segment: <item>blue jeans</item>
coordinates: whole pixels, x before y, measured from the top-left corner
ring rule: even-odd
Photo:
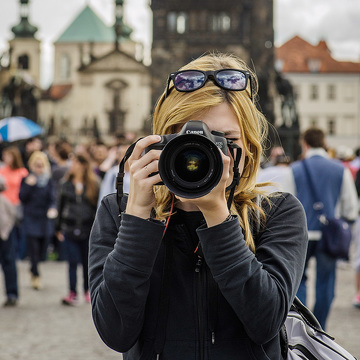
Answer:
[[[9,236],[8,240],[4,241],[0,239],[0,260],[2,267],[4,275],[5,282],[5,286],[7,298],[18,299],[18,284],[17,279],[16,256],[16,231],[14,227]]]
[[[327,256],[326,254],[319,250],[319,241],[309,241],[304,273],[297,293],[298,298],[306,305],[307,288],[306,285],[307,278],[306,273],[309,259],[314,256],[316,260],[316,275],[315,298],[315,303],[313,312],[324,330],[326,329],[326,321],[329,314],[331,305],[335,296],[336,266],[336,259]]]
[[[77,293],[77,269],[78,263],[82,263],[83,273],[83,284],[84,292],[87,292],[89,288],[88,281],[88,261],[89,243],[89,239],[75,239],[71,236],[65,235],[65,246],[67,254],[67,258],[69,266],[69,287],[72,292]]]

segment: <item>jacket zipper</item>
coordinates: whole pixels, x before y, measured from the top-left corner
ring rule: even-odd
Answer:
[[[204,327],[203,304],[203,296],[202,277],[202,273],[201,268],[202,270],[203,261],[202,257],[200,255],[196,255],[198,256],[195,268],[195,272],[197,273],[197,294],[198,320],[199,330],[200,356],[200,360],[204,360],[204,337],[205,331]]]

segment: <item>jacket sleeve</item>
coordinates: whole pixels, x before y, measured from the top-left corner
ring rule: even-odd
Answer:
[[[150,282],[150,277],[161,242],[164,226],[161,222],[144,220],[127,214],[122,214],[120,223],[116,206],[109,207],[109,196],[103,199],[97,213],[90,236],[89,271],[89,277],[93,320],[101,338],[108,346],[117,351],[122,352],[128,351],[136,342],[142,329],[145,308]]]
[[[349,169],[345,168],[344,170],[342,183],[340,192],[339,201],[340,216],[349,221],[350,222],[354,222],[358,215],[358,200],[357,193],[354,180]]]
[[[25,182],[26,178],[25,176],[21,181],[20,189],[19,194],[19,198],[22,203],[25,204],[30,201],[32,193],[33,193],[34,185],[33,186],[28,184]]]
[[[222,293],[233,309],[244,326],[249,337],[257,344],[264,344],[278,334],[281,327],[284,322],[299,285],[303,272],[307,246],[307,230],[304,211],[299,201],[290,194],[283,194],[274,199],[267,217],[266,226],[258,235],[255,255],[246,245],[239,222],[236,218],[213,227],[198,229],[198,233],[206,261]]]

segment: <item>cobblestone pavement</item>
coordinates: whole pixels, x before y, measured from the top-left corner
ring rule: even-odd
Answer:
[[[85,303],[82,298],[79,307],[69,307],[61,305],[61,298],[67,293],[67,266],[65,262],[59,262],[49,261],[40,265],[40,271],[43,276],[43,288],[39,291],[34,290],[30,287],[29,264],[25,261],[19,261],[18,266],[19,273],[20,299],[18,306],[13,308],[6,308],[0,307],[0,360],[110,360],[114,359],[121,360],[121,355],[108,348],[100,339],[92,322],[90,305]],[[349,264],[340,264],[338,269],[337,290],[337,295],[329,321],[328,332],[336,338],[339,343],[360,360],[360,310],[352,307],[351,303],[353,298],[354,286],[353,270]],[[4,302],[3,293],[3,285],[1,280],[0,289],[0,302]],[[81,273],[79,268],[79,279],[81,279]]]

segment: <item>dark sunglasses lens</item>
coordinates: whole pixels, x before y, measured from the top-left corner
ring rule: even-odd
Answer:
[[[195,90],[201,87],[204,83],[205,79],[205,75],[202,73],[198,71],[185,71],[176,75],[174,83],[175,87],[178,91],[190,91]]]
[[[220,85],[225,88],[231,90],[243,90],[246,88],[247,82],[246,75],[243,73],[239,71],[231,70],[225,70],[217,73],[216,78]]]

